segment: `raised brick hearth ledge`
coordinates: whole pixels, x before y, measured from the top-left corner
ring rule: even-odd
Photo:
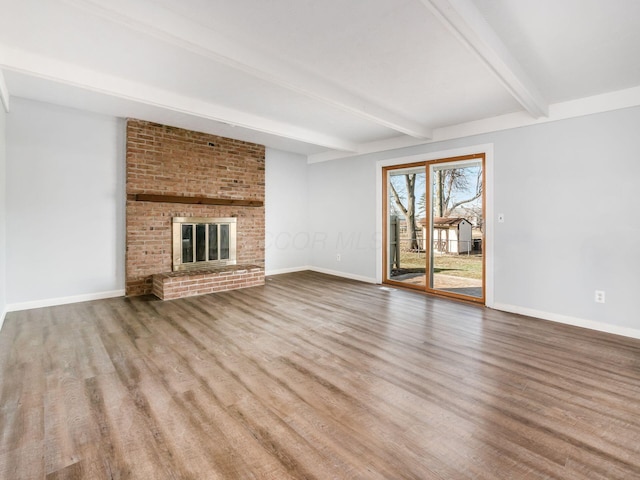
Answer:
[[[265,283],[264,276],[264,269],[256,265],[232,265],[221,267],[211,267],[203,269],[170,272],[153,275],[153,286],[152,293],[162,300],[168,300],[192,296],[262,285]]]

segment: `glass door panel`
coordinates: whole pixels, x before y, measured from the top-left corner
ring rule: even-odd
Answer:
[[[393,282],[399,282],[409,287],[424,289],[426,285],[426,269],[428,249],[428,243],[426,239],[428,235],[426,200],[426,169],[424,164],[420,166],[387,170],[386,185],[387,198],[386,213],[387,230],[386,269],[386,279]]]
[[[483,161],[474,159],[470,161],[454,162],[435,162],[429,164],[430,203],[429,236],[429,276],[428,289],[476,299],[484,299],[484,271],[483,248],[484,232],[483,183]]]

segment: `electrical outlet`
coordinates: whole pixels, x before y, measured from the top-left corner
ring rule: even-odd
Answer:
[[[341,254],[338,253],[336,256],[336,261],[340,262],[341,260]]]
[[[595,293],[595,297],[594,299],[596,303],[605,303],[605,292],[603,291],[596,290]]]

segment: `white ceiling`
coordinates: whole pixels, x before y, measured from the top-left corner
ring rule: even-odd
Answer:
[[[255,142],[308,155],[312,162],[512,127],[640,104],[640,0],[109,0],[0,0],[0,92],[122,117],[134,117]]]

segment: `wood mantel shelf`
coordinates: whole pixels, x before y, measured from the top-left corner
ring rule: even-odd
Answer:
[[[264,202],[260,200],[252,200],[230,199],[219,198],[201,197],[162,195],[153,194],[134,194],[127,197],[135,201],[153,202],[160,203],[172,203],[189,204],[212,205],[235,206],[260,207],[264,206]]]

